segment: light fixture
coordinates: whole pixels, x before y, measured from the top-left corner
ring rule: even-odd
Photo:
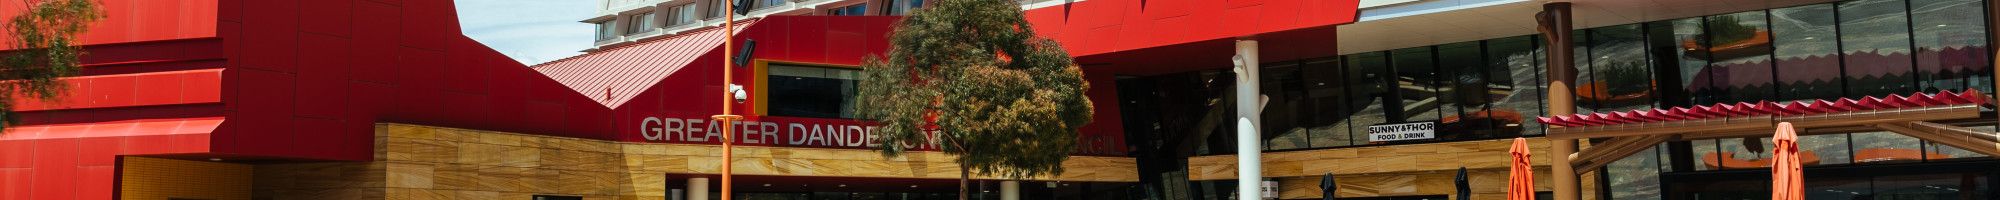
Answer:
[[[220,158],[210,158],[209,161],[216,161],[218,162],[224,160]]]
[[[771,184],[770,184],[766,183],[768,184],[764,184],[761,186],[766,187],[770,187],[773,185]]]
[[[910,188],[916,188],[919,186],[915,185],[911,185]]]
[[[840,185],[837,186],[839,187],[846,187],[848,186],[844,184],[840,184]]]

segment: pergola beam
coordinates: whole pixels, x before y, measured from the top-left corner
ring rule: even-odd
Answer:
[[[1588,173],[1617,160],[1637,153],[1649,147],[1675,139],[1673,135],[1647,135],[1643,136],[1631,136],[1615,138],[1605,142],[1580,151],[1571,155],[1566,155],[1571,157],[1569,164],[1578,170],[1574,173],[1581,174]]]
[[[1768,130],[1775,127],[1774,117],[1768,116],[1760,116],[1708,119],[1626,124],[1603,126],[1577,127],[1567,127],[1551,129],[1546,137],[1554,139],[1582,139],[1673,134],[1695,132],[1722,132],[1760,130]]]
[[[1830,113],[1782,117],[1760,116],[1714,119],[1637,123],[1600,126],[1551,128],[1546,137],[1553,139],[1574,139],[1605,138],[1652,135],[1680,135],[1684,139],[1721,138],[1751,136],[1768,134],[1780,122],[1789,122],[1799,129],[1859,126],[1872,126],[1876,124],[1919,121],[1930,121],[1979,118],[1979,105],[1957,105],[1878,110],[1874,111]]]
[[[1910,122],[1888,123],[1875,124],[1874,127],[1923,140],[1958,148],[1991,156],[2000,157],[2000,139],[1996,139],[1994,133],[1966,129],[1961,127],[1918,121]]]

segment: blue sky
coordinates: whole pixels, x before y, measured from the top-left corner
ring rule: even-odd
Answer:
[[[592,47],[593,27],[588,24],[576,22],[596,13],[595,6],[601,0],[454,0],[458,11],[461,28],[466,35],[524,64],[531,65],[581,54],[577,51]]]

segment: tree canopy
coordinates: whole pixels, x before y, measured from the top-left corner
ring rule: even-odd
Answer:
[[[895,156],[927,142],[936,142],[943,152],[959,156],[955,161],[968,171],[1014,178],[1062,174],[1061,164],[1077,147],[1078,128],[1091,121],[1092,103],[1083,94],[1088,88],[1081,71],[1054,40],[1036,37],[1016,1],[976,0],[938,0],[923,9],[916,10],[901,20],[890,37],[891,44],[886,57],[870,56],[864,63],[857,110],[862,118],[879,122],[881,127],[875,132],[882,145],[881,151],[886,156]]]
[[[26,12],[7,21],[8,50],[0,53],[0,94],[17,94],[22,97],[29,97],[45,101],[53,101],[67,91],[67,85],[57,80],[75,73],[79,66],[78,58],[85,53],[76,45],[75,37],[87,30],[89,24],[105,17],[94,0],[48,0],[44,1],[28,1],[30,5]],[[0,95],[0,121],[6,121],[0,127],[10,126],[19,119],[13,111],[18,101],[15,95]]]

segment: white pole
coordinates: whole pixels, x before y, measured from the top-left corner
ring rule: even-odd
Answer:
[[[1000,183],[1000,200],[1020,200],[1020,186],[1019,181],[1004,181]]]
[[[690,200],[707,200],[709,195],[709,178],[689,178],[687,184],[687,198]]]
[[[1238,165],[1237,183],[1239,200],[1261,200],[1261,151],[1259,128],[1260,112],[1259,75],[1258,46],[1256,40],[1237,40],[1236,45],[1235,70],[1237,77],[1234,97],[1238,116],[1236,137]]]

